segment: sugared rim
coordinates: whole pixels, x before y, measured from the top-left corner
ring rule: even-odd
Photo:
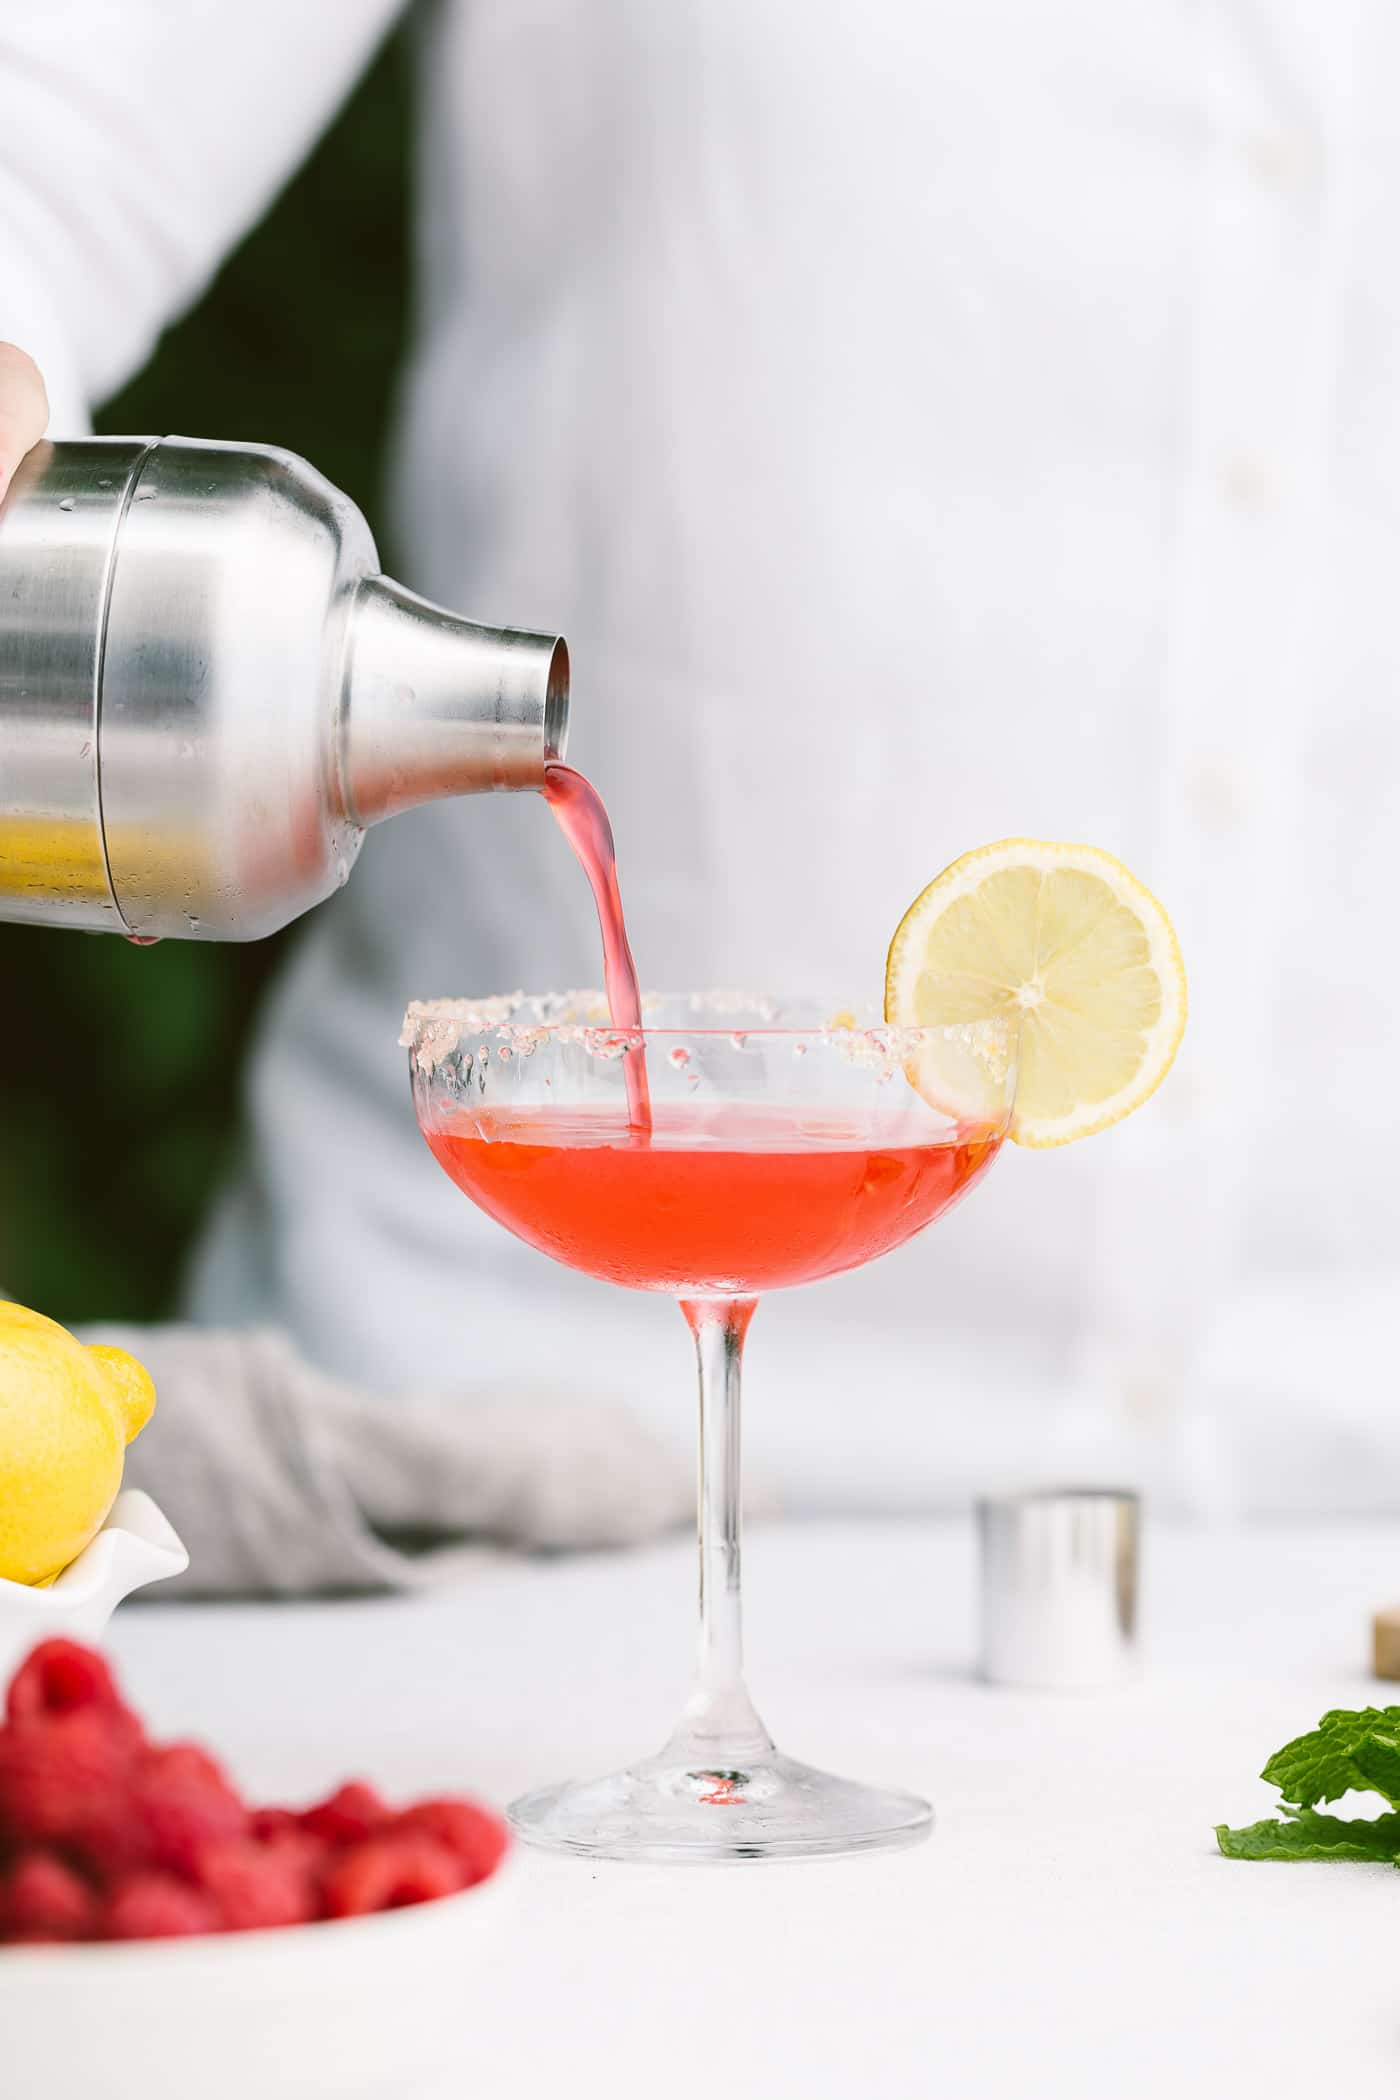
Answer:
[[[583,1027],[611,1027],[609,1002],[604,990],[586,988],[538,994],[517,991],[508,994],[412,1001],[407,1008],[399,1043],[411,1049],[430,1031],[446,1026],[465,1032],[537,1033]],[[758,1027],[775,1029],[784,1004],[767,996],[727,990],[698,993],[647,993],[642,995],[643,1033],[726,1033],[739,1015],[758,1017]],[[694,1029],[671,1025],[664,1031],[647,1026],[646,1015],[665,1005],[685,1008],[697,1017]]]
[[[559,993],[498,995],[410,1001],[398,1042],[411,1052],[470,1034],[490,1035],[508,1041],[514,1036],[538,1040],[543,1034],[567,1038],[578,1030],[648,1038],[675,1035],[729,1035],[741,1021],[743,1036],[863,1037],[893,1055],[912,1053],[933,1040],[955,1032],[950,1027],[894,1026],[880,1019],[874,1006],[867,1021],[849,1009],[823,1012],[815,1001],[789,1001],[734,991],[671,994],[647,993],[642,996],[643,1025],[639,1031],[613,1029],[606,993],[592,988]],[[687,1010],[694,1022],[670,1019],[662,1026],[652,1025],[646,1017],[664,1006]],[[997,1019],[967,1025],[977,1035],[996,1030],[1001,1022]],[[789,1018],[797,1008],[809,1010],[811,1017],[800,1022]]]
[[[407,1009],[399,1041],[420,1076],[429,1078],[463,1049],[483,1041],[532,1052],[546,1044],[580,1046],[591,1055],[611,1060],[651,1042],[729,1036],[737,1047],[777,1040],[804,1044],[828,1041],[845,1060],[891,1072],[917,1064],[936,1044],[961,1043],[1002,1078],[1014,1061],[1014,1027],[1001,1017],[964,1024],[899,1027],[882,1021],[873,1007],[868,1022],[847,1009],[824,1013],[816,1001],[787,1001],[731,991],[642,995],[643,1025],[638,1031],[613,1027],[605,994],[595,989],[563,993],[495,995],[491,997],[413,1001]],[[651,1026],[646,1017],[666,1006],[694,1020],[668,1017],[664,1026]],[[798,1022],[798,1010],[811,1016]]]

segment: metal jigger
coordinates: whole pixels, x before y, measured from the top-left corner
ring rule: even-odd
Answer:
[[[1140,1521],[1140,1499],[1132,1492],[1087,1488],[1042,1490],[984,1498],[978,1505],[981,1575],[983,1673],[992,1682],[1045,1689],[1087,1690],[1120,1684],[1135,1667]]]

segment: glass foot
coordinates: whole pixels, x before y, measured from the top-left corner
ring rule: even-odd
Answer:
[[[770,1750],[739,1768],[704,1768],[678,1762],[672,1750],[608,1777],[547,1788],[517,1799],[508,1810],[509,1823],[524,1841],[547,1849],[607,1859],[708,1862],[835,1855],[908,1846],[929,1836],[934,1821],[931,1806],[918,1797],[859,1784],[801,1764]]]

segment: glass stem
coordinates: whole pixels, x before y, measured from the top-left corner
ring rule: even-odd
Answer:
[[[773,1747],[749,1697],[743,1678],[741,1574],[741,1356],[755,1299],[684,1300],[680,1306],[695,1338],[699,1371],[700,1415],[698,1497],[700,1627],[698,1666],[693,1691],[670,1747],[687,1762],[709,1769],[734,1770]]]

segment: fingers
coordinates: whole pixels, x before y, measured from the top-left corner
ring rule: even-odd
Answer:
[[[15,345],[0,342],[0,500],[4,496],[15,469],[29,449],[41,438],[48,423],[49,407],[43,378],[31,357]]]

